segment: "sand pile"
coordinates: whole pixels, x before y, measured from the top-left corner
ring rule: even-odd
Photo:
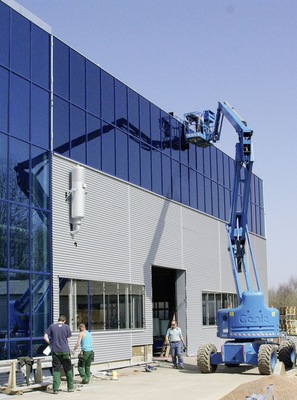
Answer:
[[[239,386],[233,391],[221,398],[220,400],[245,400],[245,398],[254,394],[259,395],[264,395],[267,393],[267,389],[272,383],[273,388],[271,393],[274,395],[274,400],[297,400],[297,378],[295,375],[291,376],[281,375],[270,375],[254,381],[243,384]],[[269,399],[272,398],[270,394]]]

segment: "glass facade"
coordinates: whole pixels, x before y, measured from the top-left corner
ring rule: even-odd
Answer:
[[[11,358],[29,354],[39,355],[43,344],[44,328],[51,322],[51,264],[50,241],[51,233],[50,190],[50,35],[1,2],[0,3],[0,119],[0,220],[0,244],[1,248],[0,265],[0,305],[2,312],[0,323],[0,359]]]
[[[0,359],[17,355],[38,354],[44,331],[51,321],[51,195],[50,191],[51,171],[51,153],[55,152],[81,163],[218,218],[224,221],[228,220],[234,172],[234,161],[213,146],[203,149],[184,142],[184,125],[173,116],[162,110],[84,57],[0,1],[0,174],[0,219],[0,277],[2,317],[0,323]],[[258,177],[253,176],[250,202],[249,223],[250,231],[264,237],[263,183]],[[120,312],[122,302],[133,301],[133,295],[126,297],[126,288],[117,283],[116,306]],[[92,290],[90,281],[88,304],[92,306]],[[111,287],[104,290],[111,291],[109,298],[111,302],[114,295]],[[53,72],[53,90],[51,85]]]

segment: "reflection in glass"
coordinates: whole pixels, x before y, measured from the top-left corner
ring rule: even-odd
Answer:
[[[116,129],[116,176],[124,180],[128,180],[128,137],[126,133],[119,129]]]
[[[30,299],[31,295],[30,280],[30,274],[22,273],[13,273],[11,272],[9,276],[9,330],[16,324],[18,327],[18,337],[26,337],[30,336],[29,315],[30,317]]]
[[[5,202],[0,201],[0,268],[4,268],[6,269],[8,268],[7,261],[7,247],[8,233],[7,235],[8,229],[8,204]]]
[[[33,146],[31,147],[32,161],[31,159],[32,170],[31,179],[32,183],[33,205],[36,207],[43,209],[49,209],[50,205],[49,201],[50,177],[49,152],[41,150],[38,148]],[[41,214],[39,218],[42,218]]]
[[[88,165],[96,169],[101,170],[101,120],[90,115],[88,115],[87,120],[87,165]]]
[[[10,242],[9,240],[10,248],[10,268],[18,270],[28,270],[30,265],[29,257],[30,251],[30,244],[29,221],[29,208],[12,204],[10,206]]]
[[[33,274],[32,277],[32,336],[38,337],[43,335],[50,323],[51,297],[51,288],[50,281],[51,279],[49,275],[39,274]]]
[[[30,91],[30,86],[29,82],[25,80],[14,74],[11,74],[10,87],[10,101],[9,103],[10,107],[9,130],[11,134],[20,138],[24,140],[29,140],[29,129]]]
[[[111,75],[106,72],[102,70],[101,73],[101,95],[104,100],[102,103],[102,116],[103,120],[110,123],[114,123],[115,116],[114,101],[114,79]]]
[[[30,186],[30,182],[28,169],[29,159],[29,145],[21,141],[16,139],[10,138],[10,145],[9,168],[9,198],[16,202],[25,204],[29,205]]]
[[[32,209],[32,267],[34,271],[49,272],[50,270],[49,256],[50,252],[50,232],[49,228],[50,222],[50,216],[48,212],[42,212],[42,214],[38,211]]]

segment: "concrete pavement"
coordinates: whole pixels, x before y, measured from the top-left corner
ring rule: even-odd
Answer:
[[[105,398],[109,400],[129,400],[133,399],[150,400],[155,399],[170,400],[177,398],[191,400],[218,400],[241,384],[263,377],[258,373],[258,369],[245,366],[241,366],[237,368],[227,368],[224,366],[219,366],[216,372],[212,374],[200,374],[197,369],[196,362],[196,357],[184,357],[184,363],[185,369],[179,370],[173,369],[169,360],[165,358],[155,359],[150,365],[156,368],[151,372],[145,372],[145,365],[140,365],[116,370],[118,379],[114,380],[111,376],[102,375],[102,371],[97,370],[95,365],[92,369],[93,376],[90,384],[86,385],[80,385],[80,377],[76,377],[76,389],[74,393],[68,393],[66,390],[66,382],[62,382],[59,393],[53,398],[59,398],[75,400],[81,399],[94,400],[100,398]],[[49,386],[48,391],[41,391],[37,390],[30,392],[24,392],[23,396],[23,400],[45,400],[53,395]],[[12,396],[0,394],[0,400],[8,398],[11,400]]]

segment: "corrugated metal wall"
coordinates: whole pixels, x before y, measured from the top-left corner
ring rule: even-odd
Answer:
[[[94,332],[95,352],[108,361],[130,359],[132,346],[152,344],[153,337],[151,270],[152,265],[182,270],[186,271],[187,326],[184,334],[187,338],[189,355],[195,355],[200,344],[211,341],[220,346],[220,341],[216,337],[216,327],[202,327],[202,291],[235,292],[234,284],[227,247],[227,237],[224,223],[194,210],[168,200],[127,183],[86,167],[86,177],[87,191],[85,207],[85,214],[80,231],[75,238],[77,248],[70,234],[69,217],[69,204],[65,199],[65,194],[70,188],[70,172],[76,164],[56,154],[53,158],[53,176],[52,183],[53,205],[53,250],[54,318],[58,319],[59,309],[58,276],[64,277],[146,285],[145,311],[146,325],[144,330],[127,332]],[[257,237],[252,237],[256,259],[260,258],[259,273],[266,291],[266,241]]]

